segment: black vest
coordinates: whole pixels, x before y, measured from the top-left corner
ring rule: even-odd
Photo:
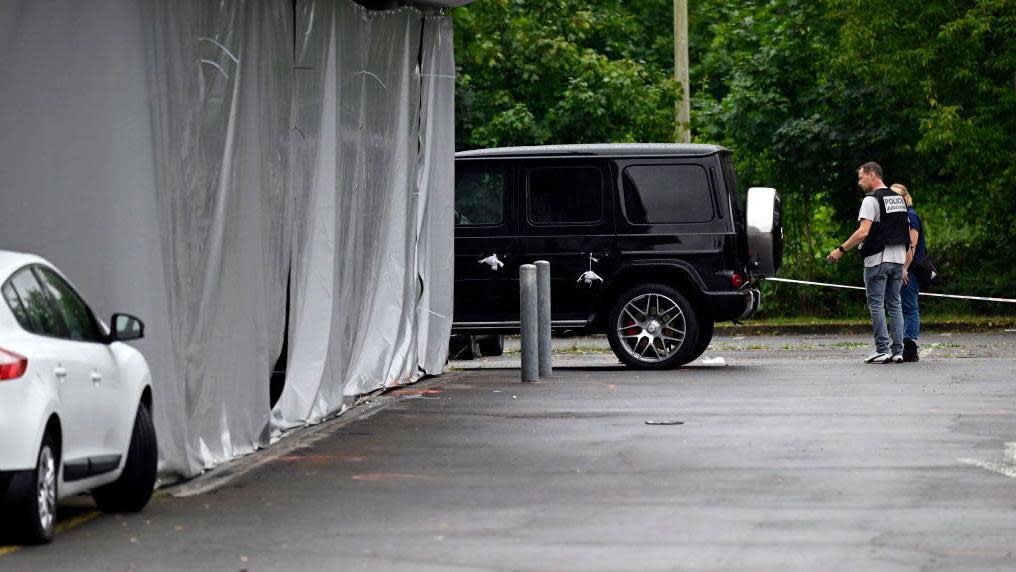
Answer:
[[[858,252],[865,257],[882,252],[887,246],[898,245],[910,245],[908,210],[904,198],[887,188],[881,188],[866,196],[874,197],[880,211],[880,222],[873,222],[868,235],[858,248]]]

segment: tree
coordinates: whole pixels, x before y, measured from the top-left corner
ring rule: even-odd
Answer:
[[[1007,296],[1016,273],[1007,245],[1016,242],[1016,0],[714,0],[690,2],[690,43],[693,141],[721,144],[733,150],[741,186],[776,186],[784,198],[787,245],[784,275],[858,283],[858,261],[829,266],[822,258],[854,229],[861,195],[856,186],[856,166],[872,159],[882,164],[890,182],[904,182],[912,191],[928,231],[929,246],[952,291]],[[458,68],[457,136],[459,148],[527,144],[674,140],[674,108],[672,0],[484,0],[454,11]],[[841,314],[864,311],[852,294],[826,290],[780,289],[769,284],[768,311]]]
[[[511,145],[596,142],[672,141],[674,131],[673,108],[679,92],[669,69],[662,68],[657,44],[643,45],[647,25],[656,25],[645,11],[625,9],[626,3],[616,0],[486,0],[454,11],[456,29],[457,85],[457,147],[469,148]]]

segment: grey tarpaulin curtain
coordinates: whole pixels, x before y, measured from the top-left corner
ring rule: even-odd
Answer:
[[[452,42],[453,28],[451,19],[446,17],[428,17],[425,21],[423,36],[422,81],[421,152],[418,159],[418,187],[425,200],[420,204],[417,257],[420,279],[425,286],[418,307],[418,351],[423,369],[428,372],[441,372],[447,355],[453,305],[453,291],[448,277],[454,276],[454,251],[451,247],[454,225],[454,169],[450,167],[449,156],[454,162],[454,106],[455,66]]]
[[[119,309],[136,313],[146,320],[148,337],[139,345],[153,368],[162,473],[187,475],[267,444],[274,434],[342,412],[356,395],[412,381],[443,368],[451,319],[454,66],[450,18],[409,8],[371,12],[347,0],[241,2],[115,0],[99,4],[6,2],[0,10],[0,119],[3,129],[1,190],[7,216],[0,227],[0,248],[38,252],[62,267],[103,316]],[[283,345],[288,282],[290,290],[288,370],[285,389],[273,410],[269,408],[268,377]]]

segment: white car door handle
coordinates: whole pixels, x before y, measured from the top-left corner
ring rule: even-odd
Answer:
[[[100,383],[102,380],[102,376],[99,372],[95,371],[91,373],[91,381],[94,383]]]
[[[67,375],[67,370],[61,366],[56,366],[53,371],[55,376],[59,379],[63,380]]]

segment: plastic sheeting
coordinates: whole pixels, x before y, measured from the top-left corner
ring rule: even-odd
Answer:
[[[344,411],[355,396],[443,370],[451,321],[454,69],[450,18],[409,8],[371,12],[347,0],[248,2],[163,1],[144,3],[120,0],[77,9],[25,0],[0,7],[0,128],[0,182],[5,214],[0,230],[0,247],[41,253],[63,268],[100,313],[131,311],[145,319],[147,338],[138,344],[152,365],[162,472],[186,476],[264,445],[284,431]],[[289,361],[285,389],[274,409],[269,408],[268,377],[282,347],[289,285]]]

